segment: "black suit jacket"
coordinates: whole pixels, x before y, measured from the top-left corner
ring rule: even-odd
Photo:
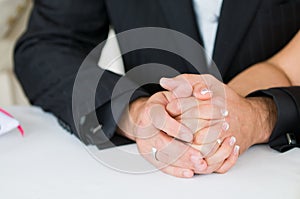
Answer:
[[[16,45],[15,52],[15,71],[31,103],[39,106],[57,116],[62,125],[77,135],[87,144],[95,144],[102,148],[110,145],[108,139],[118,144],[125,141],[115,135],[116,123],[112,116],[111,106],[111,93],[120,76],[114,73],[97,69],[103,74],[97,90],[95,102],[97,109],[96,113],[102,128],[98,128],[95,118],[83,104],[80,110],[72,110],[72,90],[77,72],[84,59],[94,47],[107,38],[110,25],[118,33],[138,27],[160,27],[172,29],[184,33],[198,42],[202,43],[193,8],[192,0],[76,0],[35,0],[34,6],[27,30]],[[300,28],[300,0],[224,0],[220,16],[213,58],[220,71],[225,83],[250,66],[258,62],[265,60],[273,55],[287,44]],[[252,95],[272,97],[275,101],[278,109],[278,121],[270,140],[271,147],[283,151],[299,145],[300,122],[300,87],[293,87],[289,88],[276,88],[258,92]],[[187,61],[171,53],[155,49],[145,49],[128,53],[123,56],[126,72],[141,64],[158,63],[170,66],[182,73],[196,73]],[[131,100],[154,93],[162,88],[151,85],[142,87],[136,91]],[[128,45],[128,41],[119,41],[122,50]],[[120,115],[127,104],[120,104]],[[91,67],[96,67],[96,63],[91,63]]]

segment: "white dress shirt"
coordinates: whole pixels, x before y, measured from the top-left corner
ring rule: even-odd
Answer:
[[[214,48],[216,35],[218,26],[218,21],[220,14],[223,1],[224,0],[193,0],[195,12],[199,29],[202,36],[204,47],[205,48],[208,62],[209,64],[213,54]]]

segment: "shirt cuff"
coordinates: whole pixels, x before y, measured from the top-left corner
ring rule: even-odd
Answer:
[[[131,92],[127,92],[113,99],[107,103],[103,105],[96,110],[82,117],[79,127],[80,129],[80,138],[85,144],[90,145],[96,145],[100,149],[108,148],[124,144],[131,143],[131,141],[123,137],[116,134],[117,124],[121,117],[128,104],[134,101],[139,98],[144,97],[148,97],[150,93],[148,93],[142,89],[138,89],[132,94]]]
[[[278,151],[283,152],[291,149],[295,147],[300,147],[300,127],[299,123],[300,119],[299,114],[299,104],[296,102],[300,100],[294,94],[296,91],[299,92],[299,88],[288,87],[286,88],[272,88],[270,89],[257,91],[250,94],[246,97],[268,97],[273,99],[276,105],[277,109],[277,121],[274,128],[272,133],[269,139],[269,143],[270,147]]]

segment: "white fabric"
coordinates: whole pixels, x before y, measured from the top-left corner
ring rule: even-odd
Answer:
[[[218,21],[220,14],[223,1],[221,0],[193,0],[194,4],[194,8],[196,15],[199,29],[203,40],[205,50],[206,48],[207,58],[208,62],[210,63],[213,53],[215,41],[218,25]]]
[[[13,118],[10,117],[1,112],[0,113],[0,135],[2,135],[9,132],[10,131],[18,127],[19,126],[19,122]]]
[[[25,130],[25,137],[21,136],[18,131],[0,136],[0,198],[21,199],[44,198],[42,199],[65,198],[79,199],[110,198],[141,198],[145,199],[164,198],[219,198],[242,199],[265,198],[280,199],[284,198],[295,199],[300,199],[300,148],[294,149],[285,153],[279,153],[264,145],[253,147],[240,157],[235,167],[226,174],[222,175],[214,174],[195,177],[191,179],[181,179],[169,176],[159,172],[136,175],[119,172],[104,166],[92,157],[80,141],[63,130],[52,115],[43,113],[40,109],[28,107],[12,107],[6,109],[19,119]],[[109,149],[99,152],[104,156],[131,165],[137,164],[125,158],[115,149]],[[137,152],[135,144],[118,148],[119,149]],[[139,161],[143,161],[148,164],[140,157]]]
[[[120,50],[118,42],[116,38],[115,31],[112,29],[110,29],[109,34],[104,47],[101,54],[98,64],[98,66],[102,68],[103,69],[108,70],[115,73],[122,75],[125,75],[125,69]]]

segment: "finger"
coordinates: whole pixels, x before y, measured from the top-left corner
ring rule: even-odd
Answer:
[[[180,117],[176,118],[175,119],[182,124],[187,127],[193,132],[197,132],[203,129],[217,124],[218,123],[223,121],[221,120],[207,120],[195,118],[196,119],[184,118],[178,118]]]
[[[186,169],[172,166],[168,166],[161,169],[161,171],[165,173],[176,177],[183,178],[192,178],[194,175],[194,171],[190,169]]]
[[[188,97],[192,95],[193,93],[193,86],[197,84],[198,88],[200,89],[199,93],[195,95],[198,99],[203,100],[207,100],[212,98],[213,94],[212,90],[210,88],[212,84],[217,83],[217,79],[210,75],[202,75],[188,74],[184,74],[178,76],[174,78],[163,78],[159,81],[161,86],[169,91],[172,91],[177,97],[178,98]]]
[[[220,147],[215,154],[211,156],[206,158],[206,161],[208,165],[213,165],[215,164],[224,162],[231,154],[234,148],[234,146],[236,142],[236,138],[233,136],[229,138],[226,138]]]
[[[175,139],[171,138],[165,134],[162,134],[156,138],[155,145],[157,149],[156,158],[159,162],[166,163],[164,164],[182,168],[193,169],[193,170],[202,171],[206,169],[207,165],[205,161],[203,160],[203,156],[200,152],[193,148]]]
[[[208,86],[200,83],[201,84],[196,84],[193,88],[193,96],[200,100],[207,100],[212,99],[213,95],[213,91],[208,88]]]
[[[169,135],[183,141],[187,142],[191,142],[193,139],[193,132],[188,128],[183,125],[170,116],[162,105],[155,104],[153,105],[152,105],[148,113],[149,113],[150,118],[153,125],[155,127],[158,129],[163,131]]]
[[[231,155],[234,147],[231,144],[236,142],[235,138],[231,137],[230,138],[226,138],[218,149],[215,153],[211,153],[214,154],[206,158],[206,161],[208,165],[206,169],[203,171],[197,172],[197,174],[209,174],[217,171],[224,165],[226,161]],[[225,164],[227,165],[223,167],[228,167],[228,163]]]
[[[203,157],[200,152],[194,149],[175,139],[170,137],[166,133],[161,132],[154,137],[150,139],[139,139],[136,141],[139,151],[144,158],[150,162],[159,169],[170,166],[184,169],[188,169],[200,171],[205,170],[207,166],[205,160],[204,162]],[[152,151],[153,147],[156,151],[154,155]]]
[[[199,145],[201,145],[211,143],[215,143],[218,139],[222,140],[229,136],[230,134],[228,130],[230,129],[229,125],[226,121],[222,120],[221,121],[223,122],[218,122],[218,123],[203,129],[202,129],[194,134],[194,144]]]
[[[218,142],[214,142],[216,143],[211,143],[202,145],[198,145],[192,144],[190,146],[199,151],[203,156],[204,157],[208,157],[215,153],[219,149],[220,145]],[[222,142],[221,140],[220,142]]]
[[[197,174],[209,174],[213,173],[221,167],[223,163],[221,163],[223,162],[212,165],[208,165],[208,168],[207,166],[206,170],[198,172],[194,172]]]
[[[172,166],[173,165],[163,163],[153,159],[154,158],[149,158],[146,156],[142,156],[156,167],[156,168],[169,175],[182,178],[190,178],[194,176],[194,171],[191,169],[184,168],[180,167]]]
[[[214,85],[219,83],[219,82],[214,76],[206,74],[207,75],[189,74],[183,74],[177,76],[173,78],[162,78],[160,82],[160,85],[164,88],[170,91],[174,91],[181,86],[185,85],[183,86],[189,90],[183,91],[185,93],[189,93],[186,91],[193,91],[193,88],[189,88],[189,84],[192,87],[197,84],[202,87],[203,91],[202,94],[208,94],[207,90],[208,91],[213,91],[213,90],[209,88],[214,87]],[[187,95],[183,97],[187,97],[192,96],[188,94]],[[179,94],[181,93],[176,93]]]
[[[195,96],[197,98],[201,99],[206,96],[216,97],[217,96],[225,97],[225,85],[221,82],[215,78],[211,76],[203,76],[203,79],[205,79],[207,85],[203,85],[203,83],[197,83],[193,85],[193,96]],[[203,97],[203,94],[207,94],[205,95]]]
[[[210,87],[212,80],[216,79],[213,76],[209,75],[202,75],[188,74],[184,74],[178,76],[174,78],[162,78],[160,81],[160,85],[164,88],[168,90],[173,92],[178,98],[187,97],[191,96],[193,93],[193,86],[196,84],[201,85],[201,95],[198,96],[199,99],[204,100],[210,99],[212,96],[212,90],[208,89]]]
[[[213,91],[208,88],[206,87],[208,86],[201,85],[201,86],[200,90],[199,95],[194,95],[197,99],[202,100],[207,100],[212,98],[213,96]],[[193,92],[194,94],[194,91]]]
[[[206,100],[212,98],[213,94],[213,91],[209,89],[207,85],[200,83],[198,83],[193,86],[193,96],[197,98],[198,99],[202,100]]]
[[[152,125],[143,126],[141,125],[136,125],[135,130],[134,132],[130,133],[127,134],[130,135],[137,139],[147,139],[152,137],[156,135],[160,132],[160,130],[156,128]]]
[[[237,145],[236,145],[233,150],[230,156],[226,159],[221,167],[217,170],[216,169],[216,173],[224,174],[225,173],[231,169],[236,163],[239,156],[239,151],[240,147]]]
[[[163,163],[153,159],[154,158],[147,158],[147,156],[144,156],[146,160],[147,160],[155,166],[156,168],[169,175],[182,178],[192,178],[194,175],[194,171],[191,169],[184,168],[180,167],[178,167]]]
[[[190,109],[195,107],[196,108],[200,105],[207,104],[205,105],[209,105],[210,103],[210,101],[201,101],[197,99],[194,97],[189,97],[187,98],[178,98],[170,102],[166,107],[166,108],[168,112],[172,117],[176,117],[180,115]]]
[[[160,81],[160,85],[167,90],[173,92],[174,95],[178,98],[187,97],[192,96],[193,88],[191,84],[189,82],[182,78],[162,78]]]
[[[224,109],[221,107],[211,104],[202,104],[197,107],[193,107],[193,108],[187,110],[177,117],[184,118],[194,118],[211,120],[224,119],[227,115],[228,117],[228,112],[227,110],[225,115],[224,113]]]

